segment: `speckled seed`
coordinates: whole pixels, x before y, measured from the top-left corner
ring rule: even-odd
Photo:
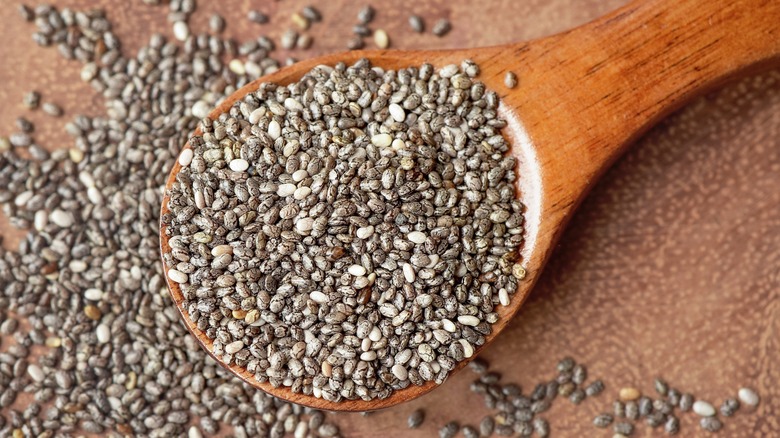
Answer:
[[[638,389],[631,387],[624,387],[626,388],[621,388],[619,392],[619,396],[620,400],[625,401],[632,401],[636,400],[640,397],[641,393]]]
[[[435,23],[432,29],[432,33],[437,36],[441,37],[447,34],[451,29],[451,25],[449,21],[445,19],[441,19]]]
[[[607,427],[612,423],[613,419],[612,415],[608,414],[604,413],[606,414],[601,414],[595,417],[593,421],[594,426],[601,428],[605,428]]]
[[[680,398],[679,405],[680,410],[684,412],[690,411],[692,408],[694,402],[694,398],[692,394],[688,393],[684,393]]]
[[[730,398],[725,400],[719,409],[720,413],[725,417],[729,417],[733,415],[740,407],[740,402],[734,398]]]
[[[629,436],[633,434],[634,427],[631,423],[623,422],[616,422],[613,427],[614,432],[620,434],[624,436]]]
[[[425,416],[425,412],[421,409],[417,409],[412,412],[409,416],[407,420],[407,424],[409,428],[414,429],[418,428],[424,421]]]
[[[718,418],[713,416],[708,416],[710,417],[705,417],[700,420],[700,424],[701,428],[707,431],[711,432],[715,432],[719,431],[722,427],[722,422]]]
[[[654,381],[654,387],[656,391],[659,395],[666,396],[668,393],[669,388],[668,384],[664,380],[660,378],[656,378]]]
[[[664,424],[664,431],[669,435],[676,435],[679,431],[679,419],[674,416],[669,416]]]
[[[534,430],[539,437],[548,437],[550,432],[548,423],[545,419],[537,417],[538,418],[534,418],[532,423]]]
[[[738,397],[741,402],[746,406],[753,407],[757,406],[760,402],[760,398],[758,394],[753,390],[749,388],[745,387],[738,390]]]
[[[413,31],[417,33],[423,33],[425,28],[424,21],[421,17],[416,15],[413,15],[409,17],[409,24]]]
[[[705,417],[715,416],[716,412],[715,408],[709,403],[705,401],[699,400],[695,402],[694,401],[692,409],[695,414]]]

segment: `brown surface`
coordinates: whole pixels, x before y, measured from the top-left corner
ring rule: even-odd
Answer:
[[[758,412],[727,419],[723,436],[775,436],[780,433],[778,393],[778,285],[780,278],[780,140],[780,74],[776,72],[734,84],[694,103],[654,128],[605,176],[574,217],[530,301],[500,337],[484,354],[504,375],[528,388],[542,378],[549,378],[556,359],[567,353],[590,365],[591,376],[605,378],[607,393],[576,408],[566,402],[557,402],[546,416],[559,436],[610,436],[607,432],[594,430],[589,421],[596,412],[607,409],[619,385],[634,384],[649,392],[653,375],[661,374],[678,387],[718,403],[744,383],[758,388],[763,400]],[[496,44],[542,36],[571,27],[620,5],[621,1],[597,2],[554,1],[550,3],[497,1],[470,11],[465,0],[456,2],[420,1],[394,4],[395,12],[381,9],[376,24],[387,28],[396,47],[413,48],[463,47]],[[43,95],[62,104],[72,115],[77,111],[95,112],[92,92],[78,81],[78,64],[63,62],[55,50],[38,50],[28,38],[32,28],[16,18],[15,11],[0,10],[0,37],[12,43],[0,48],[0,100],[10,103],[0,108],[0,133],[10,133],[15,115],[25,113],[19,102],[26,89],[52,87]],[[337,415],[347,436],[413,436],[402,427],[413,407],[428,406],[429,416],[418,436],[429,436],[449,418],[476,422],[484,413],[479,396],[467,393],[469,374],[463,371],[432,393],[416,401],[363,418],[351,413]],[[160,10],[133,3],[108,9],[119,35],[131,53],[152,30],[169,31]],[[348,36],[341,28],[325,29],[339,19],[351,24],[358,6],[329,1],[322,8],[327,22],[314,28],[317,53],[340,50]],[[427,16],[429,29],[435,16],[447,15],[454,21],[454,33],[441,40],[428,35],[405,38],[406,14],[413,11]],[[255,35],[260,28],[277,36],[286,25],[286,15],[303,3],[287,1],[268,5],[275,24],[258,28],[240,17],[229,31],[242,31],[242,36]],[[684,437],[699,434],[693,414],[682,416]],[[60,147],[58,130],[37,137],[45,146]],[[248,7],[245,1],[223,15],[239,18]],[[209,16],[201,11],[196,16],[196,26]],[[639,435],[652,435],[645,426],[639,426]],[[68,1],[57,5],[80,5],[87,2]]]

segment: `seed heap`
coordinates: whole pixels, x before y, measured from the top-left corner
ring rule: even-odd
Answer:
[[[170,192],[169,213],[163,217],[172,251],[166,255],[169,279],[180,284],[185,300],[183,308],[213,342],[213,353],[227,363],[245,367],[259,380],[329,400],[385,398],[395,390],[432,381],[442,383],[456,363],[472,355],[498,319],[495,306],[507,305],[525,271],[515,260],[522,240],[523,205],[514,197],[515,163],[499,130],[506,124],[496,116],[497,96],[463,71],[478,72],[471,62],[446,66],[436,73],[430,64],[385,73],[363,60],[353,66],[317,67],[299,82],[285,87],[265,83],[216,120],[204,119],[201,124],[203,135],[189,139],[194,151],[181,157],[182,167]]]
[[[619,436],[625,437],[633,434],[635,422],[641,419],[645,419],[645,423],[652,428],[662,427],[668,435],[675,435],[679,433],[680,427],[680,421],[674,413],[675,408],[685,412],[692,411],[701,417],[700,422],[701,428],[710,432],[716,432],[722,428],[722,421],[716,416],[717,410],[711,403],[701,400],[695,400],[693,395],[689,393],[681,393],[676,389],[670,387],[664,379],[656,378],[654,382],[654,387],[659,397],[654,400],[647,396],[643,396],[637,388],[625,387],[620,389],[617,400],[613,403],[614,416],[608,413],[600,414],[594,418],[593,423],[596,427],[605,428],[612,424],[614,419],[614,432]],[[754,408],[759,402],[758,396],[751,388],[741,388],[737,397],[746,405]],[[723,417],[730,417],[740,408],[741,404],[736,398],[729,398],[724,401],[719,410]]]
[[[63,56],[83,62],[82,78],[105,98],[106,113],[99,117],[76,116],[66,129],[75,139],[68,147],[52,152],[33,153],[34,143],[25,147],[0,138],[0,202],[11,223],[30,230],[16,251],[0,250],[0,326],[4,349],[0,356],[0,436],[52,437],[87,433],[100,436],[198,437],[232,429],[233,436],[338,436],[338,428],[326,422],[323,413],[280,401],[247,386],[217,365],[184,330],[166,289],[158,249],[157,224],[164,180],[187,137],[200,119],[192,114],[209,107],[257,75],[275,70],[279,64],[267,57],[269,50],[256,41],[243,52],[245,73],[238,73],[221,59],[236,57],[236,42],[205,34],[190,33],[181,46],[155,34],[135,57],[125,57],[106,17],[100,10],[80,11],[43,6],[22,9],[39,28],[33,39],[41,45],[56,45]],[[171,19],[185,23],[194,8],[194,1],[171,1]],[[35,395],[22,412],[10,407],[22,392]],[[30,108],[38,107],[39,94],[26,99]],[[44,350],[35,360],[29,353],[34,349]],[[33,131],[24,122],[19,131]]]

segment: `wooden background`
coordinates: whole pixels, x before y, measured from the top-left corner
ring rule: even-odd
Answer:
[[[718,404],[744,384],[756,388],[763,399],[758,411],[726,419],[722,437],[780,437],[780,247],[780,72],[775,71],[730,85],[692,103],[656,127],[610,170],[577,212],[534,293],[517,318],[484,355],[506,379],[530,389],[536,382],[553,377],[557,359],[568,354],[588,365],[591,377],[601,377],[607,385],[605,393],[576,407],[561,399],[547,414],[555,437],[611,436],[611,431],[599,431],[590,424],[594,415],[610,408],[619,387],[630,384],[651,393],[653,376],[661,375],[676,387]],[[378,11],[373,27],[386,29],[395,48],[451,48],[498,44],[540,37],[576,26],[621,5],[625,0],[493,0],[477,2],[465,0],[404,0],[374,4]],[[39,49],[30,38],[34,26],[19,19],[13,1],[2,0],[0,10],[0,134],[13,133],[15,116],[23,115],[36,123],[35,139],[50,150],[71,145],[62,127],[75,113],[99,114],[103,100],[79,79],[80,63],[64,61],[55,49]],[[471,374],[464,370],[432,393],[416,401],[365,417],[355,414],[334,414],[345,436],[432,436],[444,422],[454,419],[475,425],[487,412],[480,397],[468,391]],[[299,0],[201,2],[190,24],[204,30],[210,13],[216,9],[230,21],[226,33],[240,40],[265,34],[277,38],[290,25],[289,16],[307,3]],[[56,7],[105,7],[126,53],[134,53],[153,31],[171,35],[165,8],[144,5],[141,1],[55,0]],[[310,31],[315,38],[313,50],[292,56],[310,56],[344,49],[361,2],[329,0],[315,3],[326,19]],[[57,119],[25,110],[21,102],[25,91],[40,89],[44,100],[62,104],[67,116]],[[406,19],[411,12],[424,16],[429,30],[437,18],[448,17],[454,30],[444,38],[410,33]],[[413,433],[405,428],[407,414],[421,406],[429,413],[423,427]],[[710,436],[698,428],[698,418],[690,413],[681,415],[682,436]],[[244,14],[253,6],[271,15],[271,24],[260,26],[247,21]],[[17,236],[0,217],[0,229],[10,247]],[[641,423],[634,436],[661,436]]]

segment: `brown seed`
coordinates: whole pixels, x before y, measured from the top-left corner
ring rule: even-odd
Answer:
[[[99,308],[93,305],[89,305],[85,306],[84,311],[85,315],[89,318],[96,321],[101,319],[102,315],[102,313]]]
[[[620,389],[619,396],[620,400],[625,401],[633,401],[639,398],[641,394],[639,390],[635,388],[631,387],[625,387]]]
[[[358,302],[359,302],[364,305],[368,303],[370,300],[372,294],[372,290],[370,286],[369,286],[360,290],[358,294]]]

